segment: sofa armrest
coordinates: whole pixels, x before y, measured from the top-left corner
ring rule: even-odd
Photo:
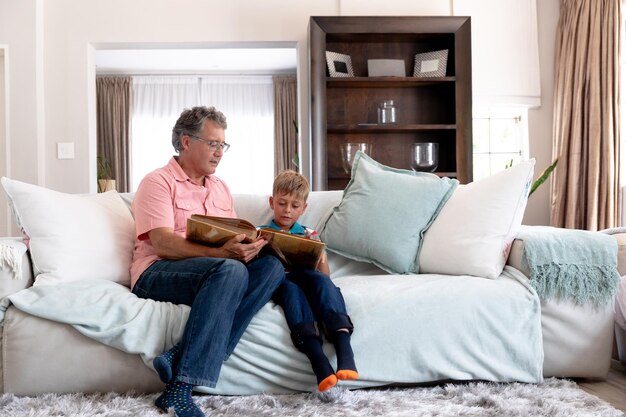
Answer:
[[[522,256],[524,248],[524,240],[514,239],[506,264],[511,266],[520,271],[528,278],[530,277],[530,270],[522,268]]]
[[[521,261],[524,247],[524,241],[515,238],[508,258],[506,264],[516,268],[529,278],[530,274],[529,269],[523,269]],[[617,268],[620,276],[626,275],[626,233],[618,233],[611,235],[616,239],[618,244],[617,263]]]
[[[618,263],[617,267],[620,277],[626,275],[626,233],[618,233],[611,235],[617,240],[618,246]]]
[[[21,237],[2,237],[0,240],[0,299],[33,285],[33,274],[31,262],[28,250]]]

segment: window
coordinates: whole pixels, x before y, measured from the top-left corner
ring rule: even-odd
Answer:
[[[131,159],[131,190],[135,191],[143,177],[153,170],[164,166],[175,152],[171,144],[171,131],[182,110],[197,105],[214,106],[225,114],[227,119],[226,141],[232,145],[220,162],[216,175],[225,180],[232,193],[257,193],[267,194],[271,192],[274,175],[274,120],[272,80],[270,76],[133,76],[133,105]]]
[[[527,109],[519,107],[474,107],[473,112],[473,177],[474,181],[487,177],[504,169],[512,163],[515,164],[528,158],[528,148]]]

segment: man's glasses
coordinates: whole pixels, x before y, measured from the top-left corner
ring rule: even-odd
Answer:
[[[203,143],[207,145],[212,151],[216,151],[219,148],[223,152],[227,152],[230,147],[230,144],[223,142],[211,140],[206,140],[202,138],[192,134],[186,134],[193,139]]]

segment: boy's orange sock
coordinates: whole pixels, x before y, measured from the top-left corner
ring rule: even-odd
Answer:
[[[337,331],[335,337],[334,344],[337,356],[337,370],[336,375],[339,380],[354,380],[358,379],[358,372],[355,364],[354,357],[350,342],[350,334],[346,331]]]
[[[301,349],[304,354],[308,357],[317,380],[318,388],[320,392],[330,389],[337,384],[337,377],[334,373],[334,371],[322,349],[322,341],[317,337],[307,337],[303,342]]]
[[[342,369],[337,371],[336,375],[339,380],[354,380],[358,379],[359,376],[357,371],[353,370],[346,369]]]
[[[323,392],[333,387],[337,384],[338,380],[338,378],[335,374],[331,374],[320,382],[318,384],[318,391]]]

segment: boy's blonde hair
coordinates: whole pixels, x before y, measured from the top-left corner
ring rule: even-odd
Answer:
[[[302,175],[292,170],[282,170],[276,177],[273,184],[273,195],[292,195],[306,202],[309,194],[309,184],[306,178]]]

